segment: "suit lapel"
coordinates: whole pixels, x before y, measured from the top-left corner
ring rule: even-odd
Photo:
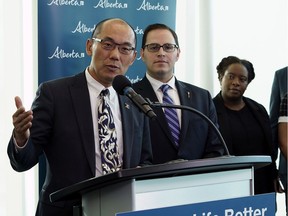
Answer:
[[[180,104],[184,106],[193,107],[192,100],[192,92],[183,85],[177,80],[176,78],[175,83],[178,93],[180,101]],[[187,132],[189,124],[190,119],[192,119],[188,116],[191,115],[190,111],[181,110],[181,128],[179,144],[181,145],[181,141],[186,137],[183,137],[183,134],[187,134],[189,132]]]
[[[117,96],[119,96],[119,100],[121,116],[122,127],[123,135],[123,162],[124,168],[129,166],[130,162],[132,148],[133,142],[132,131],[134,131],[134,122],[133,117],[134,119],[133,110],[133,103],[128,97],[120,95]]]
[[[70,86],[71,97],[73,102],[73,107],[75,111],[78,124],[80,131],[82,142],[90,167],[92,173],[95,177],[95,144],[94,139],[93,124],[89,94],[89,93],[85,76],[85,73],[82,73],[76,76],[75,75],[75,80],[74,84]]]
[[[137,90],[140,95],[144,98],[148,98],[153,102],[159,102],[157,97],[149,81],[145,76],[140,82]],[[158,108],[153,107],[153,109],[157,117],[156,119],[160,126],[163,130],[167,136],[168,136],[172,143],[174,143],[174,140],[173,140],[169,130],[168,125],[166,122],[166,118],[163,111],[162,112],[162,108],[156,107]]]
[[[267,124],[267,122],[265,122],[265,117],[263,111],[261,111],[259,107],[255,106],[250,100],[246,99],[246,97],[243,97],[244,100],[247,106],[251,109],[252,113],[255,117],[262,129],[264,133],[265,139],[266,140],[270,140],[269,133],[266,132],[270,130],[270,129],[271,128],[266,126],[271,124]],[[267,114],[267,120],[268,118],[268,112]]]

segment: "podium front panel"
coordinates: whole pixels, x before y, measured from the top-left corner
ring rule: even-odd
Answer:
[[[82,196],[82,206],[83,216],[112,216],[119,212],[131,211],[135,209],[135,195],[134,186],[135,180],[129,180],[104,187],[101,189],[89,192]]]
[[[243,169],[241,170],[236,170],[220,172],[199,174],[197,175],[177,176],[175,177],[154,179],[139,181],[135,182],[135,210],[141,210],[164,207],[187,204],[210,201],[218,200],[222,199],[249,196],[253,194],[252,174],[251,169]]]
[[[246,168],[244,169],[240,169],[207,173],[169,177],[146,179],[132,179],[107,186],[97,190],[92,191],[82,195],[82,199],[83,215],[88,216],[110,216],[122,212],[141,210],[188,204],[225,199],[241,197],[253,195],[253,168]]]

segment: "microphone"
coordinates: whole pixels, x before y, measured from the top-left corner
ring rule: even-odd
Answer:
[[[231,156],[226,143],[218,128],[217,127],[206,115],[199,111],[191,107],[186,106],[182,105],[164,104],[157,102],[151,102],[147,97],[146,99],[147,101],[150,106],[155,107],[163,107],[179,109],[187,110],[197,114],[198,115],[206,121],[210,125],[211,125],[216,133],[222,144],[228,157],[232,157]]]
[[[153,119],[157,117],[153,110],[145,99],[139,94],[138,94],[133,90],[131,82],[124,76],[122,75],[118,75],[114,77],[112,85],[113,87],[116,91],[118,93],[121,95],[125,95],[131,99],[138,108],[143,112],[150,118]]]

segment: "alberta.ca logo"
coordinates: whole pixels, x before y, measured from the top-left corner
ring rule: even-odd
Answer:
[[[65,52],[65,50],[63,49],[61,49],[57,46],[54,52],[51,56],[48,57],[48,59],[65,59],[69,58],[76,59],[83,58],[85,57],[85,53],[77,52],[73,49],[71,52]]]
[[[122,9],[126,9],[128,8],[128,4],[126,3],[119,3],[118,0],[113,1],[115,2],[110,2],[107,0],[99,0],[98,4],[95,6],[93,7],[96,8],[103,8],[108,9],[106,8]]]
[[[84,4],[84,0],[52,0],[46,5],[51,6],[84,6],[85,2]]]

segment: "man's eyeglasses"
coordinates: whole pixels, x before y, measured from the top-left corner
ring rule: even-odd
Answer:
[[[155,43],[150,43],[152,44],[148,44],[143,47],[148,49],[147,50],[150,52],[158,52],[160,49],[162,47],[164,51],[170,53],[176,51],[174,50],[179,48],[178,47],[176,44],[172,44],[168,43],[162,45]]]
[[[107,39],[92,38],[94,41],[95,39],[95,41],[100,43],[102,48],[106,50],[114,50],[117,45],[118,47],[118,49],[120,53],[127,55],[131,54],[132,51],[136,49],[135,48],[129,45],[125,44],[119,44],[114,42],[113,40]]]

